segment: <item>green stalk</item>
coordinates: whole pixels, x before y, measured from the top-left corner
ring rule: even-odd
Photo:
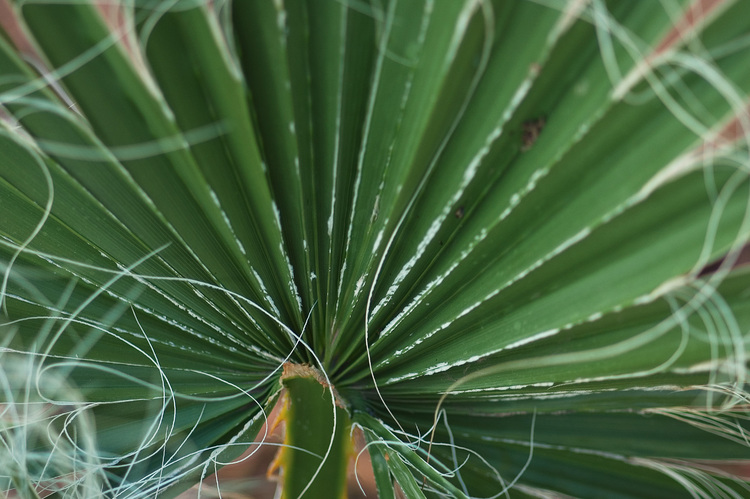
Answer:
[[[278,461],[282,469],[282,498],[295,499],[299,497],[315,499],[347,498],[347,467],[350,455],[351,443],[349,436],[351,425],[350,417],[333,390],[316,370],[306,366],[287,364],[281,384],[287,389],[283,417],[286,422],[285,446]]]

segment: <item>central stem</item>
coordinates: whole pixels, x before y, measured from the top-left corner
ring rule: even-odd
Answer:
[[[281,381],[285,389],[284,416],[286,423],[285,446],[278,460],[282,470],[282,499],[295,499],[302,496],[308,499],[338,499],[347,497],[347,467],[351,451],[351,442],[349,436],[351,424],[349,415],[334,390],[325,380],[319,371],[309,366],[286,363]]]

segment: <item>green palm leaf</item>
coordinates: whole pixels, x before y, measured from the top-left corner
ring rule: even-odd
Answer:
[[[176,496],[269,435],[263,424],[279,401],[288,427],[281,463],[285,497],[326,497],[344,490],[348,430],[364,436],[358,452],[369,452],[378,495],[384,497],[746,497],[750,476],[735,470],[749,462],[747,374],[750,326],[749,269],[736,264],[750,236],[750,124],[748,120],[750,4],[742,1],[364,1],[141,1],[108,3],[15,1],[12,12],[17,29],[0,39],[0,249],[2,321],[0,343],[0,490],[23,497]]]

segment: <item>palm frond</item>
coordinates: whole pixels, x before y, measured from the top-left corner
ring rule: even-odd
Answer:
[[[323,385],[330,394],[315,411],[290,410],[285,470],[288,495],[322,496],[340,488],[345,453],[344,430],[362,431],[381,497],[745,497],[750,479],[731,466],[750,462],[748,431],[749,271],[739,258],[750,237],[750,2],[726,0],[645,2],[591,1],[222,1],[18,2],[11,4],[17,31],[0,40],[0,301],[2,308],[0,394],[0,490],[32,498],[54,490],[70,497],[173,497],[267,436],[266,419],[277,401],[297,400],[283,367],[306,365],[303,386]]]

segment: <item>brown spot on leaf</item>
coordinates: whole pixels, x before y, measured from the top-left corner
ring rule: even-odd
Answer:
[[[536,119],[525,121],[522,126],[522,142],[521,151],[524,152],[529,150],[537,140],[542,130],[546,124],[546,117],[543,116]]]

